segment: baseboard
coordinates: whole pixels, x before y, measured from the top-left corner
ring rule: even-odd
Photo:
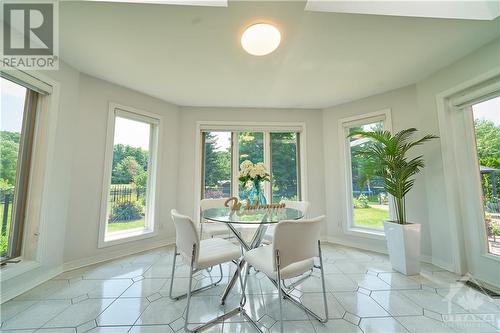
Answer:
[[[386,248],[382,247],[378,247],[370,246],[363,244],[363,242],[355,242],[340,238],[328,236],[322,240],[326,241],[328,243],[336,244],[349,247],[356,248],[364,250],[378,253],[387,254],[387,252]]]
[[[25,283],[17,283],[12,287],[7,289],[2,287],[1,299],[0,300],[0,304],[5,302],[24,293],[29,290],[55,277],[63,272],[62,266],[58,266],[40,274],[31,274],[35,277],[33,279],[28,281]]]
[[[145,246],[144,244],[138,244],[134,246],[130,246],[125,249],[110,251],[94,256],[75,260],[63,263],[63,270],[64,272],[75,269],[120,258],[126,256],[154,249],[173,244],[175,243],[175,237],[170,238],[164,239],[149,243]]]
[[[380,247],[374,247],[365,245],[361,242],[354,242],[347,240],[335,237],[327,237],[323,240],[329,243],[337,244],[354,248],[358,248],[360,249],[383,254],[388,254],[386,248]],[[427,263],[428,263],[451,272],[455,272],[454,264],[447,262],[443,261],[439,259],[433,258],[430,256],[425,255],[421,255],[421,261]]]

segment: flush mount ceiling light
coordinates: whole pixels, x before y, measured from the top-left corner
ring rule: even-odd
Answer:
[[[279,30],[274,26],[270,24],[264,23],[259,23],[250,26],[245,30],[241,37],[241,44],[244,50],[250,54],[257,56],[261,56],[269,54],[275,50],[279,46],[281,39],[281,34]]]

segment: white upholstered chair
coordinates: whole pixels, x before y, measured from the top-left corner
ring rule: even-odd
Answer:
[[[285,207],[289,208],[296,209],[302,212],[304,216],[303,218],[307,218],[308,210],[310,205],[308,201],[299,201],[283,200],[280,202],[285,204]],[[267,229],[265,235],[264,233],[263,241],[266,245],[272,243],[275,229],[275,225],[270,225]]]
[[[244,259],[250,265],[270,278],[276,286],[279,292],[281,333],[283,329],[282,298],[284,297],[307,312],[309,314],[321,322],[325,323],[328,319],[328,312],[325,285],[322,254],[321,255],[320,232],[321,224],[324,219],[324,215],[313,219],[305,219],[298,223],[294,221],[283,221],[278,223],[275,228],[274,239],[272,245],[263,246],[249,251],[244,255]],[[325,317],[321,317],[303,305],[283,289],[283,281],[287,279],[295,278],[307,273],[314,268],[318,268],[321,273],[321,279],[323,294]],[[314,258],[319,258],[319,266],[315,266]],[[244,284],[246,284],[246,277]]]
[[[206,235],[209,239],[210,237],[221,236],[227,238],[231,237],[231,232],[227,226],[223,223],[218,222],[206,221],[201,215],[202,211],[206,209],[215,208],[220,208],[224,207],[224,204],[228,198],[219,198],[215,199],[202,199],[200,202],[200,237],[203,239]]]
[[[176,210],[172,210],[171,214],[176,230],[176,240],[170,285],[169,295],[171,299],[176,300],[187,297],[187,302],[185,316],[185,323],[184,327],[187,332],[196,332],[210,326],[215,321],[220,320],[219,317],[206,324],[200,326],[192,330],[188,330],[190,301],[193,293],[199,292],[215,286],[222,281],[222,271],[221,264],[227,262],[231,262],[235,263],[239,273],[239,259],[241,255],[240,248],[229,241],[221,238],[212,238],[200,241],[195,225],[191,219],[187,216],[179,214]],[[190,265],[190,270],[188,293],[173,297],[172,293],[176,263],[176,259],[179,254],[184,262]],[[220,279],[216,282],[201,288],[192,291],[192,286],[193,274],[201,270],[207,269],[218,265],[220,269]]]

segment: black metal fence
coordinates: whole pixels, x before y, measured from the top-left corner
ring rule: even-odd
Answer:
[[[145,195],[145,190],[142,190],[137,187],[133,187],[128,184],[112,184],[110,190],[109,200],[112,205],[118,202],[130,202],[136,200],[138,200]]]
[[[11,222],[13,209],[14,192],[14,188],[9,188],[7,189],[0,189],[0,209],[1,231],[1,236],[6,236],[9,227]]]

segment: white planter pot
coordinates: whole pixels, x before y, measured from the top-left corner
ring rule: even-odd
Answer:
[[[415,275],[420,273],[421,224],[399,224],[392,222],[384,221],[384,228],[389,256],[393,269],[407,275]]]

